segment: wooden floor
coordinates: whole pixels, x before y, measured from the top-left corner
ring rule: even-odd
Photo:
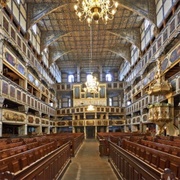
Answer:
[[[72,162],[71,163],[61,180],[117,180],[117,178],[110,165],[108,162],[108,158],[106,157],[100,157],[99,154],[99,144],[97,140],[93,139],[89,139],[84,141],[79,151],[76,155],[76,156],[72,158]]]

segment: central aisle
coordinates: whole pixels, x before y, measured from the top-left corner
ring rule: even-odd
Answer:
[[[70,164],[70,165],[62,178],[62,180],[117,180],[117,178],[109,163],[108,162],[108,158],[106,157],[100,157],[99,154],[99,144],[97,140],[91,139],[89,139],[84,141],[79,151],[76,155],[76,156],[71,159],[72,161]]]

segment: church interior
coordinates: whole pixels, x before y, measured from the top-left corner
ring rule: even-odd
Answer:
[[[135,180],[142,179],[147,180],[154,179],[169,180],[180,179],[180,0],[174,0],[60,0],[0,0],[0,179],[4,180],[21,179],[62,179],[64,174],[83,147],[89,143],[98,143],[99,157],[107,157],[110,165],[116,175],[117,179]],[[88,179],[86,175],[78,179]]]

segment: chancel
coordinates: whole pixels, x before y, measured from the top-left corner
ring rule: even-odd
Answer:
[[[0,0],[0,176],[0,180],[31,179],[46,180],[93,179],[106,180],[111,179],[136,180],[140,179],[149,180],[153,179],[164,180],[171,180],[180,179],[180,15],[180,0],[148,0],[144,1],[134,0],[60,0]]]

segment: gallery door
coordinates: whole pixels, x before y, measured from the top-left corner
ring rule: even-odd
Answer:
[[[88,139],[92,139],[93,138],[94,140],[95,136],[95,127],[93,126],[87,126],[86,129],[86,138]]]

